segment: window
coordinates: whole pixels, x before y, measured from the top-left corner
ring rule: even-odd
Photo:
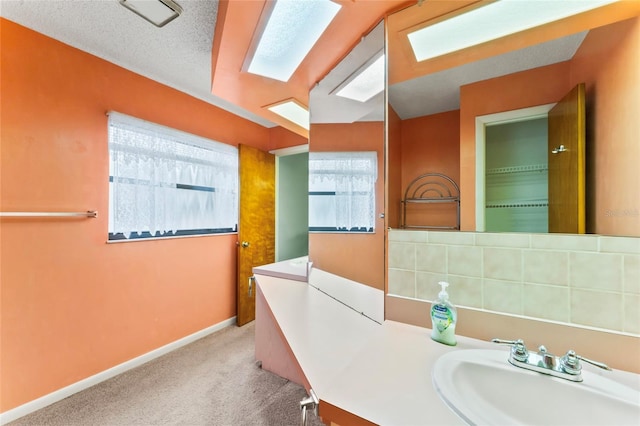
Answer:
[[[220,233],[237,231],[238,215],[238,148],[116,113],[110,111],[108,127],[110,166],[109,240],[116,240]]]
[[[377,179],[377,152],[310,152],[309,157],[309,230],[319,232],[323,231],[338,232],[373,232],[375,228],[375,183]]]

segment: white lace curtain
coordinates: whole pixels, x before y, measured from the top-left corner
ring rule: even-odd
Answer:
[[[310,152],[309,157],[309,227],[313,230],[330,230],[349,231],[360,230],[373,231],[375,227],[375,183],[377,179],[377,152]]]
[[[147,232],[154,236],[172,234],[179,231],[217,232],[236,229],[238,213],[238,148],[113,112],[109,112],[110,194],[109,232],[114,235],[121,233],[127,238]]]

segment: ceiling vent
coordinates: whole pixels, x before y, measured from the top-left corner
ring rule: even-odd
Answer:
[[[183,10],[178,4],[171,0],[119,0],[119,3],[151,23],[158,27],[162,27],[179,16]]]

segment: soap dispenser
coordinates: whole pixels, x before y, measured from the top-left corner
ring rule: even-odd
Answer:
[[[432,304],[431,311],[432,329],[431,338],[435,341],[452,346],[457,344],[455,336],[455,329],[457,318],[457,313],[456,309],[449,301],[449,296],[446,289],[449,285],[448,282],[440,281],[441,290],[438,295],[438,299]]]

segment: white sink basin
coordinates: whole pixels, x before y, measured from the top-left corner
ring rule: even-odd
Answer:
[[[441,356],[434,365],[432,375],[435,389],[447,405],[468,424],[481,425],[514,425],[518,424],[541,425],[640,425],[640,392],[601,375],[583,370],[583,382],[577,383],[512,366],[508,361],[509,352],[496,350],[456,350]],[[603,370],[603,375],[612,374]]]

